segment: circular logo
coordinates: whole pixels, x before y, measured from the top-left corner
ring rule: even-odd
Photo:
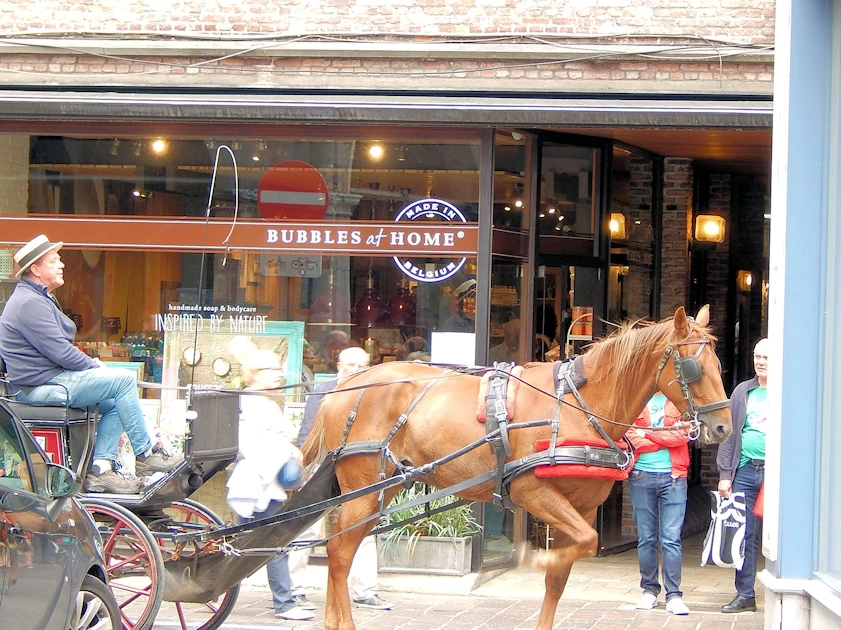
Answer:
[[[440,282],[449,279],[463,267],[467,259],[427,259],[423,261],[407,257],[393,256],[395,263],[405,275],[419,282],[430,283]],[[467,219],[458,208],[448,202],[439,199],[427,198],[413,202],[402,209],[395,218],[395,222],[400,221],[442,221],[467,223]],[[464,238],[464,232],[456,232],[456,238]]]

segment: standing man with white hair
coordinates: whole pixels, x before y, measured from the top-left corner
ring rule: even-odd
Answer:
[[[366,536],[358,548],[349,572],[349,582],[352,593],[352,601],[357,607],[381,610],[390,610],[392,606],[380,597],[377,592],[378,583],[377,574],[378,569],[375,537]],[[359,347],[350,347],[341,351],[338,356],[337,367],[338,371],[336,379],[321,383],[308,395],[303,419],[297,442],[299,447],[303,444],[310,432],[321,400],[325,394],[335,389],[342,380],[355,373],[368,367],[370,363],[370,358],[367,352]],[[308,537],[306,531],[304,537]]]
[[[764,473],[767,419],[767,379],[769,342],[764,337],[756,344],[753,354],[755,377],[739,384],[734,390],[730,398],[733,429],[731,435],[719,448],[717,456],[717,465],[720,475],[718,491],[721,496],[727,498],[731,492],[744,492],[746,509],[745,556],[742,570],[736,570],[735,577],[736,595],[732,601],[720,608],[723,613],[736,613],[756,610],[754,583],[756,574],[761,526],[760,520],[753,512],[757,497],[764,480]]]
[[[53,243],[42,233],[23,246],[13,257],[19,268],[16,275],[21,278],[7,302],[0,319],[0,349],[16,399],[30,404],[63,404],[75,408],[89,408],[98,404],[101,415],[97,428],[93,462],[84,483],[87,492],[134,493],[141,491],[142,482],[122,475],[114,470],[120,436],[125,430],[135,454],[137,475],[144,475],[171,470],[183,461],[183,457],[173,457],[151,442],[140,405],[135,375],[126,369],[106,368],[101,361],[90,357],[73,345],[76,329],[74,322],[64,314],[53,292],[64,284],[64,265],[58,252],[63,246],[62,242]]]

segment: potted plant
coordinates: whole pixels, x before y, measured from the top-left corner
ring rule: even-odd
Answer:
[[[426,513],[457,501],[456,497],[448,496],[430,502],[420,506],[399,510],[383,518],[381,526],[390,526],[420,516],[416,520],[398,525],[386,532],[377,536],[379,570],[385,572],[407,572],[443,575],[463,575],[470,572],[472,536],[482,528],[477,522],[469,503],[430,515]],[[425,486],[418,484],[409,489],[402,489],[390,504],[395,506],[407,503],[423,495]]]

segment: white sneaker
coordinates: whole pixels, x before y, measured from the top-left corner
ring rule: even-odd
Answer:
[[[315,615],[311,612],[296,606],[280,613],[276,613],[276,617],[282,619],[298,621],[308,621],[313,619]]]
[[[677,615],[683,616],[688,615],[690,611],[683,601],[681,597],[675,597],[666,602],[666,608],[667,612]]]
[[[637,603],[635,608],[638,610],[651,610],[657,606],[657,596],[653,593],[645,592]]]

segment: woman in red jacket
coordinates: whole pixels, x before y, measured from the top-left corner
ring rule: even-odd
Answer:
[[[643,594],[636,607],[644,611],[656,607],[661,585],[658,579],[658,532],[662,548],[662,577],[666,592],[666,610],[676,615],[687,615],[689,610],[683,601],[680,589],[682,552],[681,535],[687,501],[688,433],[686,429],[673,426],[679,421],[680,411],[659,392],[648,403],[626,435],[636,451],[636,462],[629,476],[630,493],[638,532],[638,554]]]

